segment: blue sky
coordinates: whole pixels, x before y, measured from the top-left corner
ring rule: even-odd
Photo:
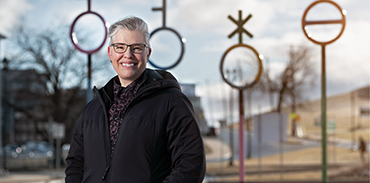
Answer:
[[[264,60],[264,65],[269,64],[274,74],[278,74],[282,69],[288,60],[287,54],[290,46],[306,45],[312,48],[315,55],[312,62],[315,66],[317,77],[317,87],[310,92],[310,97],[318,99],[320,95],[321,47],[313,43],[306,38],[301,27],[301,20],[305,10],[315,0],[166,0],[167,7],[166,26],[175,29],[182,37],[186,38],[184,57],[178,66],[170,70],[182,83],[197,83],[197,94],[203,97],[202,101],[204,106],[214,105],[211,115],[209,108],[205,109],[208,117],[221,118],[221,99],[230,89],[221,79],[219,68],[221,57],[228,48],[238,43],[238,35],[230,39],[226,37],[238,27],[228,19],[229,15],[238,20],[238,11],[242,9],[243,19],[251,13],[252,17],[242,26],[252,34],[252,39],[243,34],[243,43],[251,46],[268,59],[268,63]],[[370,0],[335,0],[347,13],[346,19],[347,23],[343,35],[335,42],[326,46],[327,74],[327,89],[328,95],[333,95],[351,91],[359,87],[369,85],[370,61]],[[76,16],[87,10],[87,0],[0,0],[0,33],[8,37],[12,36],[11,27],[20,23],[23,17],[26,23],[40,28],[54,25],[61,21],[72,24]],[[91,0],[91,10],[100,14],[107,22],[112,23],[127,16],[133,15],[141,17],[149,24],[150,32],[162,26],[162,11],[152,11],[152,8],[162,7],[162,0],[137,0],[133,1],[113,0]],[[177,59],[180,52],[180,46],[176,36],[168,31],[159,31],[151,40],[153,51],[152,60],[163,65],[167,65]],[[340,16],[335,7],[322,5],[312,10],[308,17],[314,19],[336,18]],[[97,40],[101,40],[103,34],[100,20],[92,15],[80,19],[79,27],[96,30],[94,36]],[[317,38],[326,38],[337,35],[340,28],[333,26],[315,30]],[[92,81],[94,85],[101,86],[115,74],[113,69],[109,69],[104,75],[93,75]],[[6,45],[8,40],[2,40],[0,59],[8,53]],[[104,53],[106,49],[107,43],[103,48]]]

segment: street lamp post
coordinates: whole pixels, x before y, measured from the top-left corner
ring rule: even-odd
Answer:
[[[2,61],[3,65],[2,74],[1,76],[2,82],[1,81],[2,89],[0,92],[1,94],[1,136],[1,141],[0,141],[2,145],[1,144],[2,150],[2,165],[3,171],[6,171],[7,167],[6,162],[6,155],[5,146],[6,142],[5,131],[6,133],[5,125],[6,119],[8,119],[7,115],[8,113],[8,107],[6,101],[3,100],[7,97],[7,78],[6,78],[8,67],[8,61],[5,57]]]
[[[2,105],[3,101],[3,94],[2,89],[4,88],[3,83],[5,82],[1,82],[0,97],[0,129],[0,145],[2,152],[1,150],[2,156],[1,160],[2,162],[2,167],[1,165],[2,170],[0,171],[4,172],[6,170],[6,166],[5,145],[3,142],[4,128],[3,113],[3,109]],[[2,50],[1,47],[1,40],[7,38],[4,35],[0,34],[0,59],[1,57]],[[2,76],[1,74],[0,78],[3,78],[3,74],[4,74],[2,71]],[[4,58],[3,62],[4,64],[4,61],[8,61]]]

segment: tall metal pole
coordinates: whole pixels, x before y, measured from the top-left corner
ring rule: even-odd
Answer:
[[[225,90],[224,92],[225,87],[222,86],[222,82],[220,85],[221,97],[221,101],[222,105],[221,105],[223,113],[224,119],[221,121],[224,121],[219,123],[221,123],[220,126],[220,134],[223,134],[225,126],[226,126],[227,122],[227,103],[225,95]],[[222,146],[220,146],[220,153],[223,154],[224,152],[224,147]],[[220,168],[222,172],[223,170],[223,163],[220,163]],[[220,136],[221,141],[223,141],[223,135]]]
[[[239,20],[235,20],[233,17],[229,16],[227,17],[239,27],[228,36],[229,38],[233,37],[237,33],[239,33],[239,43],[231,47],[226,51],[222,57],[220,65],[220,70],[223,78],[226,83],[235,88],[239,89],[239,124],[239,174],[240,182],[244,182],[244,173],[245,175],[244,166],[244,158],[245,154],[244,143],[244,118],[243,95],[243,89],[253,86],[257,82],[258,82],[262,74],[262,63],[260,55],[254,48],[248,45],[242,43],[242,34],[245,33],[251,38],[254,36],[242,27],[253,15],[249,15],[246,19],[242,20],[242,13],[243,12],[239,11]],[[248,83],[242,82],[242,77],[243,79],[241,67],[238,67],[238,70],[240,79],[240,83],[236,85],[224,76],[231,76],[224,74],[224,69],[223,65],[226,56],[233,48],[243,47],[249,49],[251,49],[256,56],[258,60],[257,64],[259,68],[258,72],[253,82]]]
[[[247,122],[247,153],[246,158],[249,159],[251,158],[252,150],[252,138],[251,129],[252,113],[252,94],[253,90],[251,88],[248,94],[247,93],[248,103],[248,112],[249,120]]]
[[[283,124],[282,114],[283,113],[279,112],[279,141],[280,141],[279,145],[280,161],[280,180],[282,181],[284,178],[284,162],[283,164],[284,159],[283,148],[284,150],[283,143],[284,142],[283,135],[284,135]]]
[[[87,94],[86,103],[90,102],[92,99],[91,81],[91,75],[92,71],[91,64],[91,54],[88,54],[88,73],[87,88]]]
[[[262,113],[261,110],[261,106],[258,107],[257,123],[257,127],[258,131],[257,130],[258,138],[258,166],[259,178],[263,177],[262,176],[262,154],[261,150],[262,138],[262,127],[261,123],[262,123],[261,117]]]
[[[322,90],[321,109],[321,117],[322,137],[322,179],[323,183],[326,183],[327,181],[327,135],[326,131],[327,129],[327,125],[326,108],[327,110],[326,101],[326,69],[325,50],[325,46],[323,43],[322,48],[322,69],[321,86]]]
[[[214,118],[213,113],[214,115],[213,110],[213,105],[212,101],[211,92],[209,81],[209,80],[204,81],[206,82],[206,88],[207,92],[206,92],[209,97],[208,96],[209,108],[208,106],[209,110],[210,119],[212,123],[214,122]]]
[[[241,89],[239,89],[239,178],[240,182],[244,182],[244,175],[245,173],[244,168],[244,115],[243,96],[243,90]]]
[[[325,183],[327,182],[327,135],[326,131],[327,127],[326,119],[327,121],[326,110],[326,72],[325,49],[325,45],[332,43],[338,39],[342,34],[344,30],[346,23],[345,14],[347,13],[339,5],[332,1],[328,0],[320,0],[313,3],[306,9],[302,18],[302,29],[307,38],[313,42],[322,46],[322,74],[321,81],[322,87],[321,85],[322,90],[321,109],[322,109],[321,114],[322,139],[322,182]],[[318,3],[328,3],[334,5],[339,11],[341,15],[341,19],[337,20],[316,20],[318,21],[311,20],[307,21],[306,18],[308,11]],[[342,24],[342,27],[338,35],[333,39],[328,41],[324,41],[324,42],[313,39],[312,35],[308,33],[307,25],[315,25],[318,24]]]
[[[234,101],[233,96],[233,88],[231,88],[230,93],[230,109],[229,107],[230,112],[229,113],[230,117],[230,121],[229,134],[230,144],[231,154],[229,162],[229,166],[233,166],[234,156],[234,140],[233,136],[234,138],[233,131],[233,99]]]
[[[87,88],[86,103],[90,102],[92,98],[91,76],[91,54],[92,54],[100,50],[103,46],[104,45],[107,38],[108,33],[108,29],[106,25],[106,23],[102,16],[95,12],[91,11],[91,0],[87,0],[87,11],[82,13],[75,18],[71,26],[69,35],[72,42],[75,48],[80,51],[87,54],[88,56],[88,71]],[[88,14],[92,14],[98,16],[102,21],[104,27],[105,33],[103,42],[97,48],[90,50],[86,50],[81,47],[78,45],[78,41],[76,33],[74,32],[74,28],[78,19],[82,17],[83,15],[87,15]]]
[[[8,140],[7,135],[7,131],[6,127],[9,125],[6,125],[6,120],[7,122],[9,117],[8,112],[8,104],[7,97],[9,97],[8,92],[8,77],[7,79],[8,71],[8,60],[4,57],[3,62],[2,60],[3,65],[2,74],[2,90],[4,90],[0,92],[3,92],[1,102],[2,100],[2,117],[2,132],[1,130],[2,138],[2,142],[1,142],[3,146],[2,148],[3,152],[3,160],[2,164],[3,168],[3,171],[7,171],[7,166],[6,157],[7,155],[5,150],[5,146]]]
[[[2,81],[0,89],[0,111],[0,143],[2,156],[1,161],[2,161],[0,169],[3,172],[0,172],[2,174],[4,174],[4,171],[6,171],[6,156],[5,145],[4,136],[5,128],[4,130],[5,124],[4,126],[5,121],[3,115],[5,114],[3,113],[4,109],[3,106],[4,92],[3,92],[5,87],[7,87],[4,84],[4,76],[5,78],[4,70],[4,66],[3,69],[1,73],[0,78]],[[7,38],[1,34],[0,35],[0,56],[2,56],[2,52],[1,45],[2,44],[1,40]],[[6,61],[4,56],[4,60],[3,61]],[[6,64],[4,62],[2,63]]]
[[[355,147],[356,139],[355,133],[356,135],[356,121],[355,117],[356,113],[354,112],[356,108],[355,107],[355,103],[356,105],[355,100],[356,93],[355,91],[351,93],[351,137],[352,141],[351,143],[351,147],[354,151]]]

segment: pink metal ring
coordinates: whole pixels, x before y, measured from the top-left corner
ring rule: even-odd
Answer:
[[[85,12],[84,12],[77,16],[75,20],[73,22],[70,31],[70,38],[75,48],[80,51],[84,53],[91,54],[96,52],[102,48],[107,38],[108,32],[106,25],[106,23],[102,16],[95,12],[89,10]],[[84,15],[86,15],[87,14],[93,14],[99,17],[102,21],[104,26],[105,34],[103,42],[100,45],[100,46],[95,49],[89,50],[85,50],[78,45],[79,44],[75,42],[73,38],[74,28],[75,24],[79,18],[80,18]]]

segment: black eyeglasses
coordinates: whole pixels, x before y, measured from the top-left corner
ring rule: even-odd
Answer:
[[[149,46],[143,43],[138,43],[129,45],[124,43],[114,43],[109,46],[113,46],[114,51],[117,53],[122,53],[126,52],[127,48],[130,47],[131,52],[139,54],[140,53],[142,53],[145,48],[145,47],[149,47]]]

